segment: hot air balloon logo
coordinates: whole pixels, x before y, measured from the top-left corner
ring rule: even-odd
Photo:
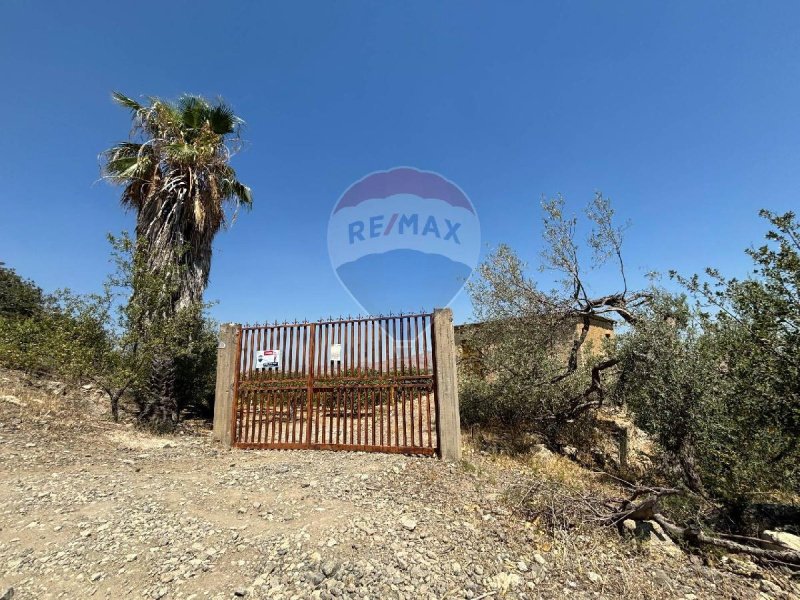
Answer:
[[[337,201],[330,217],[328,231],[328,247],[332,266],[342,284],[361,307],[370,314],[446,307],[461,289],[477,263],[480,249],[480,228],[475,208],[465,193],[454,183],[438,174],[409,167],[399,167],[389,170],[372,173],[350,186]]]

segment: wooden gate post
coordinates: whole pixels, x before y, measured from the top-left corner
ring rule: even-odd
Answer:
[[[456,354],[452,310],[446,308],[434,310],[432,320],[433,348],[436,404],[438,408],[437,422],[438,428],[438,440],[440,457],[444,460],[457,461],[461,459],[461,441],[460,418],[456,364]]]
[[[229,323],[220,326],[218,347],[213,427],[212,439],[221,441],[226,448],[230,448],[232,436],[232,409],[236,363],[237,335],[240,325]]]

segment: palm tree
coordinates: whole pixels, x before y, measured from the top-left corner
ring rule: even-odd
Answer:
[[[234,217],[240,207],[250,208],[252,202],[251,189],[241,183],[229,163],[232,155],[240,147],[242,122],[222,100],[212,103],[199,96],[185,95],[173,102],[154,97],[142,104],[115,91],[112,99],[131,111],[133,125],[128,141],[118,143],[102,153],[102,175],[111,183],[124,186],[121,198],[122,206],[136,211],[136,250],[142,252],[151,273],[163,273],[176,283],[171,289],[167,312],[171,314],[200,305],[209,276],[214,236],[226,225],[226,209],[231,209]],[[174,361],[163,356],[153,361],[151,396],[144,419],[178,421],[174,395]],[[134,297],[137,292],[134,280]]]

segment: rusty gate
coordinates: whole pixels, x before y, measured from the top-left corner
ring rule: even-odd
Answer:
[[[438,451],[437,417],[438,411],[435,389],[432,314],[385,316],[307,323],[290,323],[240,327],[237,334],[237,348],[232,410],[232,446],[242,448],[357,450],[432,455]]]

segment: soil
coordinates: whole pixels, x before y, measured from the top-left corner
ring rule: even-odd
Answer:
[[[111,423],[101,395],[88,388],[71,391],[56,382],[33,381],[16,372],[0,372],[0,594],[12,593],[14,598],[260,598],[283,599],[327,598],[472,598],[798,598],[800,588],[787,572],[740,561],[662,552],[621,538],[614,528],[551,530],[518,514],[512,499],[518,491],[542,481],[558,482],[581,476],[590,487],[593,478],[561,457],[541,455],[522,460],[484,453],[468,446],[462,464],[449,464],[436,459],[374,453],[311,451],[228,451],[213,442],[206,424],[186,423],[177,435],[162,438],[139,431],[131,424]]]

